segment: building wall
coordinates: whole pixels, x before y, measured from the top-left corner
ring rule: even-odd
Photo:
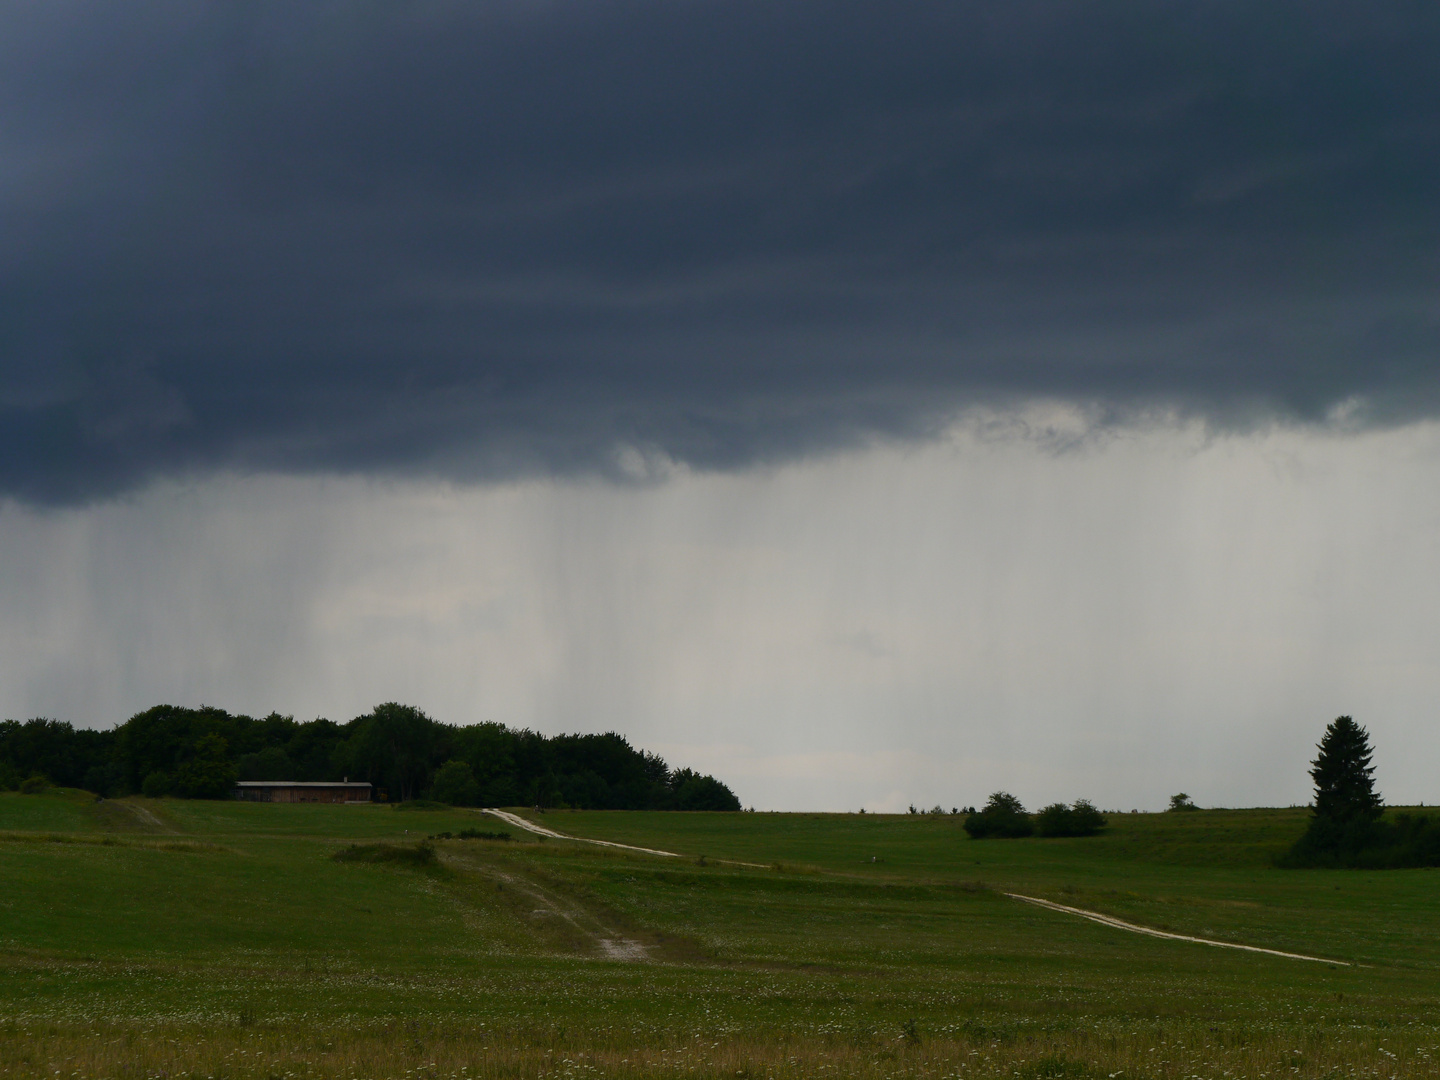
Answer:
[[[238,798],[244,801],[337,803],[369,801],[362,789],[336,786],[331,788],[274,786],[263,788],[238,788]]]

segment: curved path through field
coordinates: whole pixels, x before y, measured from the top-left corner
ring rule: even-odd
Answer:
[[[663,857],[681,857],[678,853],[608,841],[583,838],[567,835],[536,824],[516,814],[497,809],[487,808],[479,812],[493,816],[509,824],[542,836],[627,850]]]
[[[1048,909],[1081,917],[1106,926],[1154,937],[1203,944],[1215,947],[1272,955],[1292,959],[1324,963],[1340,966],[1353,966],[1348,962],[1235,943],[1203,938],[1163,931],[1127,922],[1114,917],[1038,898],[1012,893],[1004,893],[1008,897]]]
[[[1006,897],[1055,911],[1080,917],[1113,928],[1157,938],[1181,941],[1299,960],[1342,966],[1353,966],[1350,962],[1168,932],[1128,922],[1115,917],[1030,896],[1006,892]],[[543,836],[628,850],[664,857],[681,857],[678,853],[608,841],[574,837],[536,824],[518,815],[498,809],[485,809],[479,812],[491,815],[517,827]],[[731,860],[714,860],[738,865],[764,868],[765,864],[737,863]]]
[[[684,857],[678,853],[609,841],[579,837],[559,832],[534,823],[516,814],[493,808],[488,808],[479,811],[536,834],[553,838],[626,850],[664,857]],[[709,861],[719,864],[765,869],[769,866],[765,864],[715,858]]]

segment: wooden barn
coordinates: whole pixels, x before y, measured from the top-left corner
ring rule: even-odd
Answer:
[[[233,797],[245,801],[280,802],[354,803],[369,803],[372,797],[372,785],[367,782],[346,782],[247,781],[236,782]]]

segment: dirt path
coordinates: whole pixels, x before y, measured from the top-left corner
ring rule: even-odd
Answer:
[[[97,819],[105,828],[172,835],[179,835],[178,831],[147,808],[126,799],[109,799],[94,804],[94,812]]]
[[[125,808],[134,814],[144,824],[161,831],[174,833],[174,829],[170,827],[147,808],[136,804],[122,803]]]
[[[1073,915],[1110,927],[1157,938],[1181,941],[1299,960],[1343,966],[1354,966],[1349,962],[1169,932],[1139,925],[1100,913],[1077,908],[1038,898],[1012,893],[1003,893],[1007,897],[1058,912]],[[571,836],[536,824],[516,814],[497,809],[486,809],[478,812],[490,815],[517,827],[547,837],[634,851],[662,857],[681,857],[678,853],[608,841]],[[640,957],[629,957],[609,952],[608,948],[613,942],[601,941],[606,954],[621,958],[644,958],[644,946],[637,942],[625,942],[625,946],[634,945],[640,948]],[[764,868],[764,864],[748,863],[718,859],[714,862],[726,862],[736,865]]]
[[[677,853],[608,841],[583,838],[567,835],[536,824],[518,815],[498,809],[483,809],[481,813],[488,814],[517,827],[547,837],[634,851],[662,857],[682,857]]]
[[[650,960],[648,947],[643,941],[628,937],[604,923],[597,915],[569,899],[536,883],[479,860],[461,857],[457,860],[468,869],[497,882],[523,900],[525,906],[530,906],[529,917],[532,921],[556,920],[568,927],[570,937],[586,941],[602,958],[632,961]]]
[[[602,840],[585,838],[561,833],[536,824],[518,815],[498,809],[485,809],[478,812],[494,816],[508,823],[536,834],[558,839],[628,850],[663,857],[684,857],[679,853]],[[718,858],[707,858],[706,861],[715,864],[765,869],[770,867],[765,864]]]
[[[1008,897],[1055,911],[1078,916],[1103,925],[1153,937],[1201,944],[1222,948],[1272,955],[1286,958],[1344,966],[1354,966],[1348,962],[1282,951],[1167,932],[1127,922],[1114,917],[1037,898],[1011,893],[1004,893]]]

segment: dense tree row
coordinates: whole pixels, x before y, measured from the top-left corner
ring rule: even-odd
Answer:
[[[661,757],[634,749],[620,734],[546,736],[493,723],[458,728],[434,721],[419,709],[389,702],[343,725],[322,718],[305,724],[277,713],[258,719],[213,708],[153,707],[109,731],[77,729],[67,723],[43,719],[0,722],[0,787],[14,787],[31,776],[109,796],[131,793],[208,798],[226,798],[237,780],[366,780],[393,802],[425,796],[463,805],[534,805],[605,809],[739,810],[739,801],[725,784],[687,769],[671,770]]]

